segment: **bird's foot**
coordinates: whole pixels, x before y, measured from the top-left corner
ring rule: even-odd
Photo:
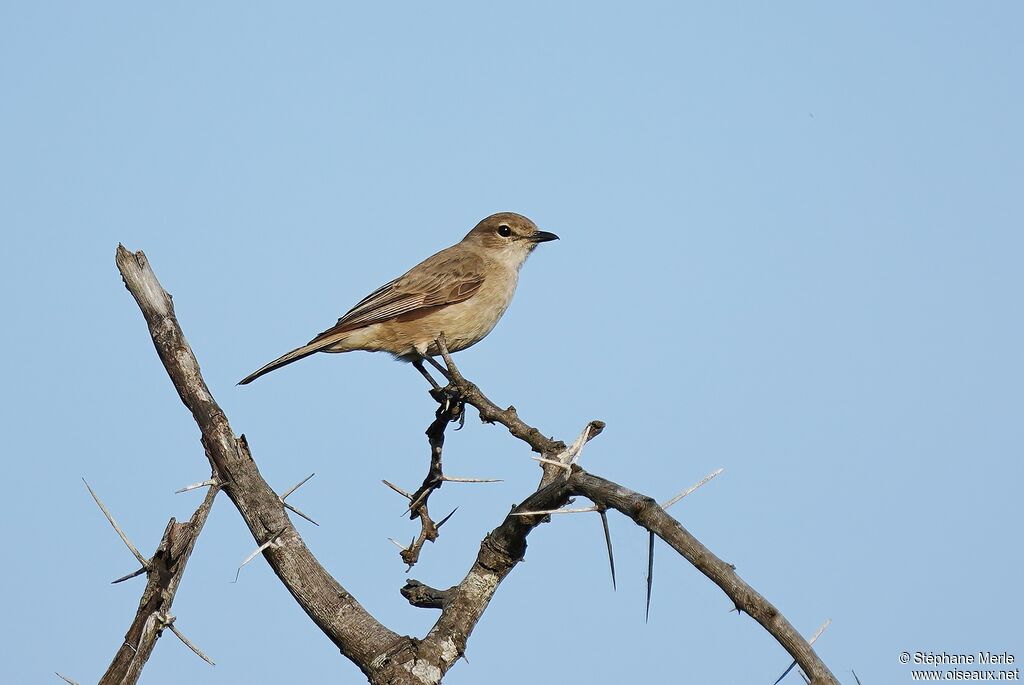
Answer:
[[[432,389],[430,393],[434,400],[438,402],[439,406],[437,413],[438,419],[442,416],[447,416],[449,422],[459,421],[459,426],[456,430],[460,429],[464,426],[465,420],[465,401],[457,387],[453,383],[449,385]]]

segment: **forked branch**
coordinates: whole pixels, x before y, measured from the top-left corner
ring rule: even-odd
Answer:
[[[376,620],[316,560],[289,519],[283,501],[262,478],[243,435],[237,438],[202,378],[199,367],[175,317],[170,296],[163,290],[143,253],[132,253],[118,246],[117,265],[147,322],[156,350],[180,396],[200,428],[206,453],[224,490],[235,505],[275,573],[314,622],[375,685],[436,684],[465,651],[467,641],[501,582],[524,557],[528,533],[550,518],[541,513],[563,507],[573,495],[587,496],[603,511],[613,507],[663,539],[721,587],[743,611],[754,617],[782,644],[816,685],[837,683],[806,642],[771,604],[745,584],[729,566],[713,555],[650,498],[590,474],[576,464],[584,445],[603,430],[604,423],[592,421],[571,445],[548,437],[520,419],[514,407],[500,409],[458,371],[440,340],[452,383],[442,390],[475,407],[484,421],[500,423],[539,454],[544,472],[537,490],[512,510],[482,542],[474,564],[459,585],[441,592],[410,580],[403,592],[414,605],[442,609],[437,622],[422,641],[396,634]],[[422,499],[424,514],[426,497],[438,484],[432,478],[440,473],[440,464],[416,494],[391,486],[416,505],[416,498]],[[437,419],[452,420],[439,411]]]
[[[203,501],[187,522],[179,523],[173,518],[169,521],[154,555],[142,564],[148,581],[140,599],[138,610],[120,646],[107,670],[99,681],[100,685],[133,685],[138,679],[161,634],[161,617],[169,615],[180,583],[197,539],[206,521],[218,489],[212,486]],[[112,519],[90,487],[90,492],[100,505],[108,519]],[[118,529],[123,540],[127,537]]]

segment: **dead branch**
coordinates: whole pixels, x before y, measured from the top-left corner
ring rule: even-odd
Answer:
[[[584,445],[605,427],[599,420],[588,424],[571,446],[546,436],[520,419],[514,407],[500,409],[458,371],[441,339],[439,343],[452,382],[447,388],[437,389],[461,408],[457,414],[446,404],[438,412],[435,423],[444,420],[431,439],[432,463],[424,484],[415,494],[390,486],[410,500],[410,515],[421,517],[423,541],[430,537],[425,510],[427,496],[443,482],[440,460],[444,426],[461,413],[462,402],[475,406],[484,421],[500,423],[539,454],[543,473],[538,489],[508,513],[503,522],[483,539],[475,562],[460,584],[443,592],[411,581],[402,592],[415,605],[442,609],[438,620],[423,640],[400,636],[379,623],[316,560],[289,519],[283,501],[261,477],[243,435],[237,438],[209,391],[174,315],[170,297],[162,288],[142,252],[132,253],[119,246],[116,261],[127,286],[142,310],[159,355],[182,400],[198,424],[208,459],[274,572],[313,621],[375,685],[436,684],[465,651],[467,641],[501,582],[525,556],[527,535],[540,524],[551,519],[545,512],[562,508],[575,494],[590,498],[600,512],[613,507],[665,541],[723,589],[741,609],[755,618],[781,643],[816,684],[836,684],[834,677],[785,618],[651,499],[582,470],[577,464]],[[412,510],[420,505],[423,515]]]
[[[550,506],[531,506],[529,498],[516,510],[530,512],[561,508],[572,494],[586,496],[600,509],[615,508],[652,533],[660,537],[722,589],[733,601],[736,607],[754,618],[786,649],[815,685],[838,682],[803,637],[775,607],[740,578],[731,565],[718,558],[652,499],[605,479],[592,475],[575,465],[584,444],[604,428],[603,422],[593,421],[570,447],[545,437],[535,428],[521,421],[512,406],[502,411],[460,373],[449,354],[442,335],[438,343],[454,386],[462,399],[479,410],[482,419],[497,421],[540,453],[544,474],[537,496],[560,484],[566,486],[553,498],[557,503]],[[459,591],[479,583],[472,570],[459,587],[427,639],[444,635],[458,644],[458,639],[475,625],[470,616],[445,620],[446,616],[459,601]],[[503,542],[517,550],[520,543],[525,553],[525,539],[532,527],[513,531]],[[665,503],[669,507],[718,474],[716,471],[688,490]],[[561,467],[572,471],[561,482],[556,475]],[[492,575],[490,579],[497,585],[505,575]],[[480,565],[486,538],[474,569]],[[510,557],[499,554],[497,560],[507,562]],[[515,509],[506,520],[517,518]],[[504,524],[487,538],[504,528]],[[489,595],[482,601],[485,606]]]
[[[198,537],[206,521],[218,491],[218,487],[212,486],[203,501],[187,522],[179,523],[172,517],[168,523],[154,555],[142,564],[147,577],[147,583],[141,597],[136,615],[125,635],[122,643],[108,668],[99,681],[100,685],[132,685],[136,683],[161,634],[158,617],[169,615],[177,590]],[[112,518],[103,506],[108,521]],[[125,539],[124,533],[118,532]]]
[[[441,609],[446,605],[452,595],[455,588],[450,588],[446,590],[438,590],[422,583],[414,579],[410,579],[406,583],[400,590],[401,594],[414,606],[422,608],[434,608]]]
[[[437,390],[434,396],[440,402],[433,421],[425,431],[430,449],[430,458],[428,472],[421,485],[409,498],[408,512],[410,519],[420,518],[421,530],[409,547],[401,550],[400,556],[410,569],[417,563],[422,548],[426,541],[436,541],[441,525],[435,523],[430,516],[428,508],[428,500],[431,494],[442,486],[445,480],[443,472],[442,455],[446,428],[450,423],[464,419],[464,405],[457,401],[453,401]]]
[[[764,627],[788,652],[815,684],[836,683],[835,678],[802,636],[774,606],[739,577],[732,566],[717,557],[651,498],[635,492],[616,483],[588,473],[581,469],[575,469],[569,480],[572,492],[586,497],[600,506],[616,509],[666,542],[726,593],[734,603],[736,608],[748,614]]]
[[[417,679],[370,666],[403,639],[380,623],[362,607],[350,593],[319,564],[292,523],[280,498],[261,476],[244,437],[236,437],[225,415],[214,399],[201,375],[199,365],[177,322],[171,298],[162,287],[144,254],[131,252],[118,245],[116,262],[126,287],[136,300],[146,321],[156,350],[181,399],[199,426],[206,455],[222,482],[224,490],[238,510],[257,543],[262,545],[272,538],[277,539],[262,552],[268,563],[305,612],[333,643],[374,682],[419,683]]]

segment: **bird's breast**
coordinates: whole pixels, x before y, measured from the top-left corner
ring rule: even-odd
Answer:
[[[430,355],[439,353],[432,341],[441,333],[445,334],[449,350],[454,352],[469,347],[483,339],[495,326],[509,306],[516,288],[518,272],[501,269],[496,269],[489,274],[478,292],[468,300],[442,308],[435,313],[424,319],[424,323],[429,323],[428,330],[423,331],[429,335]]]

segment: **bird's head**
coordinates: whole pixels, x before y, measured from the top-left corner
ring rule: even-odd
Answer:
[[[519,268],[536,246],[540,243],[559,239],[556,234],[539,230],[535,223],[527,217],[511,212],[500,212],[483,219],[464,237],[463,243],[470,245],[487,255],[514,268]]]

